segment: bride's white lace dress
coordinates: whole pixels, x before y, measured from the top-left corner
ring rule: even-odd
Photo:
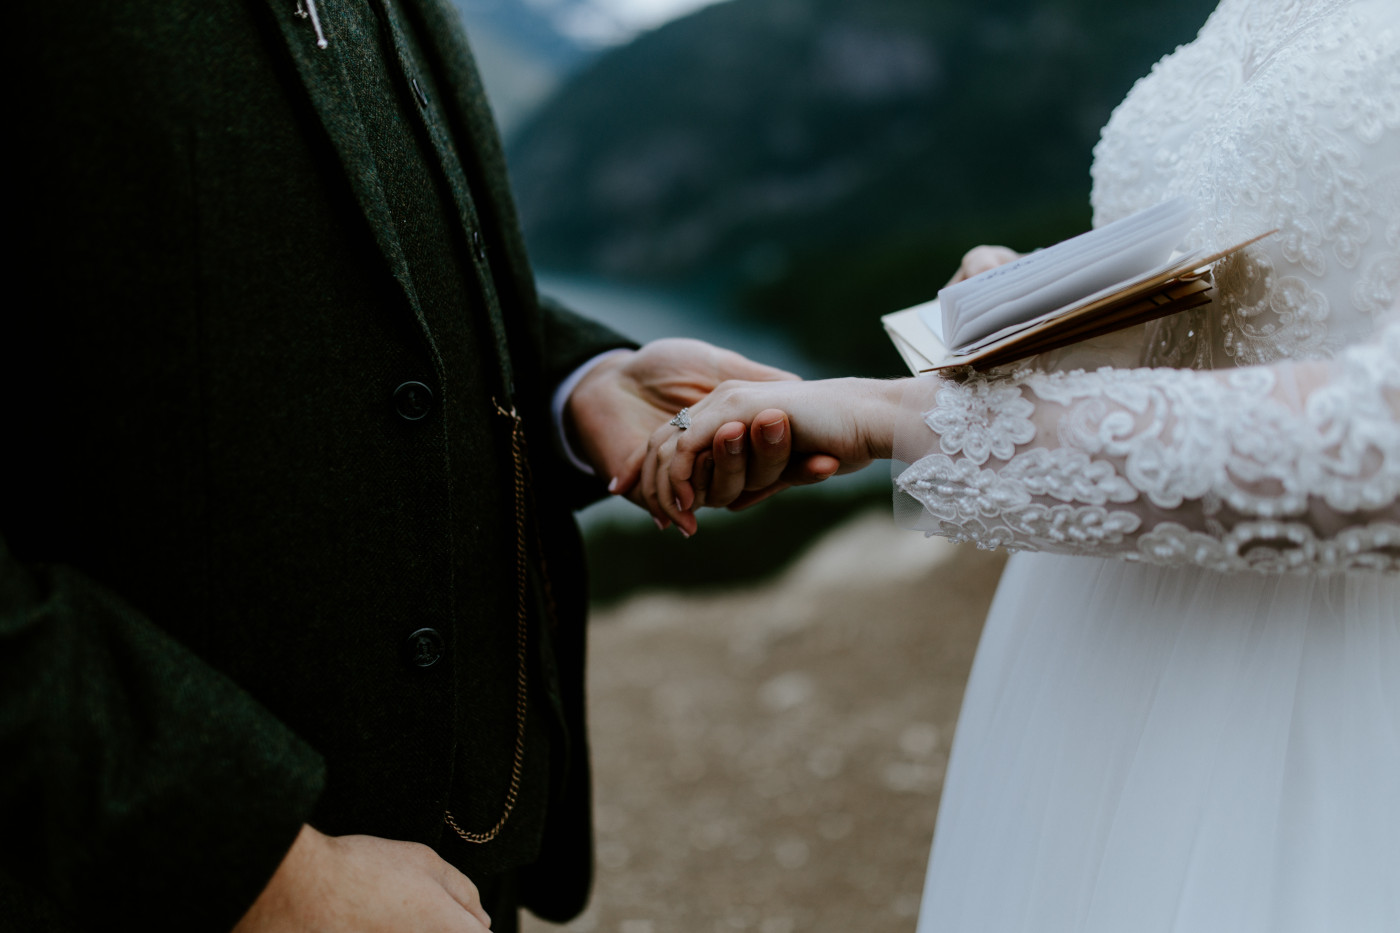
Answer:
[[[1202,208],[1186,247],[1227,245],[1276,227],[1280,231],[1222,267],[1212,306],[966,384],[919,379],[901,436],[899,489],[917,522],[934,534],[1021,551],[1010,560],[982,639],[956,735],[925,891],[919,931],[1263,932],[1400,931],[1400,1],[1224,0],[1194,41],[1161,61],[1115,112],[1094,155],[1094,210],[1098,225],[1181,194]]]

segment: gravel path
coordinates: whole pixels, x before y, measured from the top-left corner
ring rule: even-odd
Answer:
[[[695,596],[641,595],[593,617],[590,667],[598,873],[592,906],[563,929],[527,917],[525,933],[793,933],[797,931],[912,932],[947,755],[965,680],[1003,558],[894,528],[884,510],[855,519],[830,533],[780,579],[759,587]]]

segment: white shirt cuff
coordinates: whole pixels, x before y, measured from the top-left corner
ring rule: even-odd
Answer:
[[[556,443],[559,449],[576,468],[588,475],[596,475],[594,469],[578,455],[569,442],[564,426],[564,410],[568,400],[573,391],[587,374],[600,363],[614,356],[635,352],[624,348],[619,348],[602,353],[592,358],[577,368],[558,386],[553,394],[551,408]]]

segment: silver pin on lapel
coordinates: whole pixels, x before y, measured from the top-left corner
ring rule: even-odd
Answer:
[[[323,49],[328,48],[328,41],[323,32],[320,21],[315,0],[297,0],[295,15],[304,19],[309,18],[317,38],[316,44],[318,48]]]

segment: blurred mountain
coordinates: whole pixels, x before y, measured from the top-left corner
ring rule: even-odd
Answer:
[[[1002,0],[981,5],[955,0],[731,0],[677,20],[591,62],[512,136],[509,153],[532,256],[546,268],[704,289],[744,314],[790,329],[814,356],[858,372],[891,374],[901,367],[876,330],[875,315],[932,297],[967,248],[981,242],[1001,242],[1026,250],[1087,229],[1090,151],[1112,108],[1159,57],[1193,36],[1216,0],[1148,0],[1129,4],[1094,0]]]
[[[583,4],[587,0],[557,0],[546,10],[525,0],[451,0],[462,16],[494,112],[503,133],[510,133],[559,87],[562,82],[595,54],[595,50],[580,43],[559,26],[558,15],[569,7]]]

